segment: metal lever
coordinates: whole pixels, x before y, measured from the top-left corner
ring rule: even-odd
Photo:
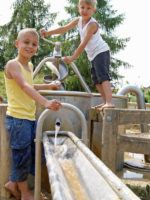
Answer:
[[[54,45],[55,45],[55,47],[53,52],[53,56],[60,58],[62,56],[61,51],[61,42],[54,42],[43,37],[42,38],[43,40]]]

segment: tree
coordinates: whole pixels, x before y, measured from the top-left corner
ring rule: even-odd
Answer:
[[[113,56],[121,50],[123,50],[126,46],[126,44],[129,40],[129,38],[119,38],[115,35],[114,34],[115,28],[118,26],[122,23],[124,19],[124,15],[122,14],[117,15],[117,11],[113,9],[111,4],[110,6],[110,0],[97,0],[97,10],[95,14],[94,13],[94,18],[99,22],[101,29],[101,34],[103,38],[108,44],[110,48],[111,52],[111,61],[110,72],[112,79],[112,83],[114,87],[122,77],[118,72],[119,67],[123,65],[125,67],[131,67],[129,64],[123,61],[119,60]],[[63,46],[63,54],[66,55],[72,55],[75,50],[78,46],[80,42],[80,38],[77,29],[75,29],[57,38],[63,42],[62,48]],[[83,52],[75,62],[80,72],[90,87],[92,91],[95,91],[95,87],[92,86],[90,76],[90,66],[85,52]],[[65,8],[67,13],[70,14],[71,18],[70,19],[65,21],[62,21],[58,24],[63,25],[67,23],[79,15],[78,12],[78,0],[68,0],[69,6]],[[76,75],[73,73],[71,69],[69,69],[69,75],[66,81],[67,86],[72,89],[73,87],[77,90],[81,90],[81,86]]]
[[[144,96],[145,101],[146,103],[150,103],[150,89],[149,89]]]
[[[17,0],[12,5],[14,10],[11,19],[9,23],[0,27],[0,70],[3,70],[4,66],[8,60],[12,59],[13,58],[17,55],[17,50],[14,45],[14,41],[16,40],[18,32],[22,29],[25,28],[36,28],[37,32],[38,31],[42,28],[47,28],[52,25],[55,19],[56,15],[56,13],[51,13],[50,15],[49,11],[50,5],[46,5],[44,4],[44,0]],[[42,40],[40,38],[40,44],[39,49],[35,56],[32,59],[33,64],[36,66],[39,62],[45,55],[49,54],[50,50],[51,47],[46,43]]]

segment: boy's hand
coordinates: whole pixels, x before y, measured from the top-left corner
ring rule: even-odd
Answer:
[[[57,81],[51,81],[53,82],[49,83],[49,89],[55,90],[59,89],[60,85],[61,84],[57,84]]]
[[[65,63],[66,62],[68,64],[70,64],[73,60],[72,56],[68,56],[63,59]]]
[[[61,102],[55,99],[51,100],[48,100],[46,103],[46,105],[44,105],[45,107],[54,111],[58,111],[60,107],[61,109],[62,107],[62,106]]]
[[[47,35],[47,31],[43,29],[41,29],[40,32],[41,37],[46,37]]]

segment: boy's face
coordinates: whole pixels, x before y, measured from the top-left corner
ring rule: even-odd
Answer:
[[[35,54],[38,48],[38,45],[39,41],[38,36],[34,35],[36,34],[30,33],[26,32],[28,33],[22,33],[18,39],[18,40],[15,41],[15,45],[18,49],[18,54],[23,57],[29,59]]]
[[[78,10],[82,18],[87,18],[87,19],[91,17],[95,12],[96,10],[93,6],[93,5],[82,2],[83,3],[80,3]]]

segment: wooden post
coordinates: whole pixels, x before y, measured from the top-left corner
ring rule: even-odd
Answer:
[[[121,169],[122,169],[123,165],[123,153],[125,152],[142,153],[146,155],[149,154],[149,145],[150,141],[149,137],[150,133],[139,133],[136,135],[132,132],[129,136],[126,134],[121,134],[118,130],[120,125],[135,124],[149,124],[150,122],[150,111],[142,109],[135,110],[131,109],[120,109],[114,108],[116,109],[105,109],[104,112],[103,124],[102,137],[102,160],[109,168],[115,172],[116,170]]]
[[[101,150],[102,146],[101,148],[102,140],[102,132],[103,116],[103,112],[98,109],[96,109],[92,108],[91,111],[91,137],[90,135],[91,148],[90,148],[96,156],[100,158],[101,160]]]
[[[123,159],[122,152],[121,153],[117,153],[117,144],[118,126],[118,118],[119,116],[117,111],[113,109],[104,109],[103,127],[102,130],[102,161],[114,172],[115,172],[117,167],[118,163],[122,163],[124,162],[119,162],[117,161],[117,157],[120,157],[120,159]],[[118,167],[120,167],[119,165]]]
[[[0,197],[2,198],[6,198],[10,197],[10,196],[9,192],[5,190],[4,186],[5,184],[8,180],[10,170],[11,162],[11,151],[9,145],[9,140],[7,132],[5,126],[6,122],[5,124],[6,113],[7,105],[5,104],[0,104],[0,164],[0,183]]]

